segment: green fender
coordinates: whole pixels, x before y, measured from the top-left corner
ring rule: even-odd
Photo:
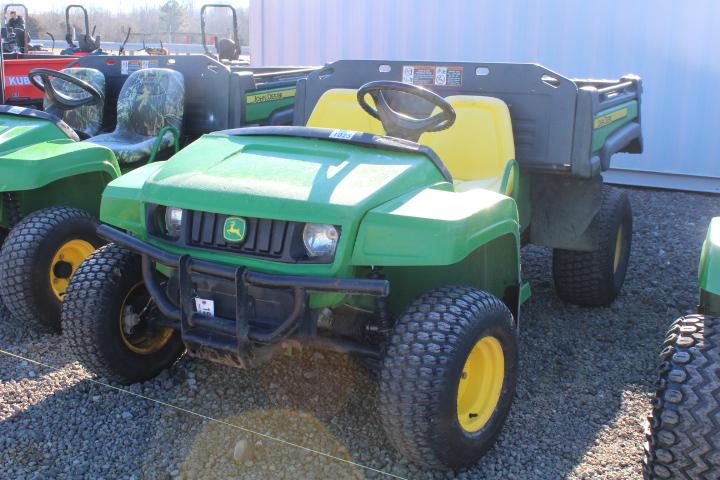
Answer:
[[[100,217],[103,222],[108,223],[122,229],[136,234],[145,231],[142,192],[142,188],[146,180],[163,166],[165,162],[155,162],[143,166],[129,172],[109,184],[104,191],[100,207]]]
[[[59,180],[90,173],[102,173],[108,177],[108,181],[121,175],[120,169],[112,151],[105,147],[86,142],[75,142],[69,139],[63,139],[41,142],[3,154],[0,158],[0,191],[18,191],[38,189]]]
[[[517,205],[512,198],[488,190],[480,189],[457,192],[431,187],[399,197],[368,212],[360,226],[351,263],[360,266],[405,266],[450,265],[461,261],[480,246],[504,235],[511,235],[519,246],[519,234]]]
[[[720,217],[716,217],[712,219],[703,247],[700,261],[699,274],[699,284],[701,292],[701,309],[714,314],[720,314]]]
[[[437,188],[428,188],[399,197],[368,212],[360,226],[351,262],[357,267],[382,266],[384,274],[391,284],[390,307],[397,313],[422,292],[438,286],[466,284],[488,291],[504,300],[515,314],[519,304],[529,296],[529,289],[521,289],[519,221],[516,202],[510,197],[486,190],[477,189],[460,192]]]

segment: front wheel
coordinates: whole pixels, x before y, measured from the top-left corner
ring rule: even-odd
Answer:
[[[553,250],[553,275],[557,295],[564,301],[584,306],[607,306],[615,300],[623,285],[629,262],[632,233],[632,211],[628,196],[625,192],[605,187],[602,191],[602,199],[600,209],[589,228],[597,236],[598,248],[590,252],[559,249]]]
[[[53,207],[38,211],[24,218],[11,230],[0,251],[0,296],[13,316],[24,323],[31,324],[35,322],[52,331],[60,331],[61,303],[72,276],[83,260],[104,243],[96,234],[97,222],[90,214],[77,208]]]
[[[143,283],[141,271],[141,260],[139,256],[115,244],[108,244],[89,257],[80,267],[73,277],[63,303],[62,314],[62,325],[70,347],[80,362],[97,375],[126,384],[143,381],[152,378],[177,361],[185,350],[178,330],[158,325],[161,315]]]
[[[701,315],[690,315],[676,320],[669,329],[660,356],[659,376],[651,415],[646,433],[645,454],[643,465],[644,475],[647,480],[670,479],[716,479],[720,470],[720,327],[720,319]]]
[[[516,387],[518,354],[518,343],[512,315],[502,301],[488,293],[467,287],[445,287],[429,291],[413,302],[398,321],[389,342],[381,373],[379,407],[383,426],[390,440],[399,451],[414,462],[432,468],[460,468],[472,465],[492,446],[507,418]]]

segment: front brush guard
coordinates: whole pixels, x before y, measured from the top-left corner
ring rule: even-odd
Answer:
[[[307,296],[308,291],[386,297],[389,293],[389,281],[376,279],[341,279],[332,277],[276,275],[252,271],[244,267],[238,267],[200,260],[187,255],[172,254],[107,225],[101,225],[98,229],[99,236],[141,254],[142,260],[142,273],[146,287],[164,316],[172,320],[179,321],[183,340],[194,354],[224,363],[248,365],[252,362],[254,346],[276,344],[297,332],[308,317]],[[235,286],[235,319],[200,314],[193,309],[193,272],[214,276],[233,281]],[[288,289],[293,291],[293,307],[290,314],[272,330],[266,331],[252,326],[247,290],[249,286],[273,289]],[[380,353],[376,350],[351,341],[316,337],[316,324],[304,329],[305,340],[336,351],[351,352],[378,358]],[[156,262],[176,268],[178,276],[178,306],[173,303],[157,277]]]

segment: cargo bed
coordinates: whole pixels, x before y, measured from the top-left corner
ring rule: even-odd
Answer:
[[[512,118],[516,158],[525,172],[558,173],[583,178],[590,178],[609,168],[612,155],[619,152],[642,153],[642,139],[640,110],[642,83],[638,76],[628,75],[616,80],[572,80],[537,64],[353,60],[343,60],[329,64],[298,82],[294,124],[304,126],[321,94],[332,88],[358,88],[365,83],[376,80],[394,80],[426,87],[444,97],[454,95],[480,95],[500,98],[508,105]]]

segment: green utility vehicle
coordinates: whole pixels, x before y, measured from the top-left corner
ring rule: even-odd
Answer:
[[[605,305],[613,301],[622,286],[629,258],[632,218],[626,194],[605,188],[600,175],[616,152],[641,152],[640,81],[632,75],[615,81],[571,81],[538,65],[410,62],[338,61],[299,81],[294,114],[296,126],[235,129],[205,135],[168,161],[146,165],[110,183],[102,196],[100,236],[112,242],[85,260],[72,279],[62,308],[62,326],[79,358],[96,373],[127,383],[147,380],[175,362],[184,352],[239,367],[257,366],[283,347],[309,345],[351,354],[379,365],[379,413],[391,442],[408,457],[431,468],[472,465],[495,441],[507,416],[516,386],[520,306],[531,294],[520,273],[520,247],[525,241],[553,247],[555,281],[561,298],[584,305]]]
[[[37,321],[55,331],[60,328],[60,305],[70,278],[83,259],[105,242],[95,233],[102,191],[110,181],[158,158],[166,158],[181,146],[210,131],[246,125],[279,125],[291,123],[296,80],[311,71],[273,68],[235,70],[203,55],[180,56],[89,56],[81,58],[70,68],[61,72],[37,68],[30,76],[34,84],[45,91],[45,111],[0,105],[0,294],[0,298],[14,316],[24,321]]]
[[[712,220],[702,250],[699,269],[700,299],[697,314],[680,317],[670,326],[660,354],[659,378],[645,441],[644,475],[647,480],[678,478],[693,480],[716,478],[720,467],[720,367],[720,301],[720,216]]]

